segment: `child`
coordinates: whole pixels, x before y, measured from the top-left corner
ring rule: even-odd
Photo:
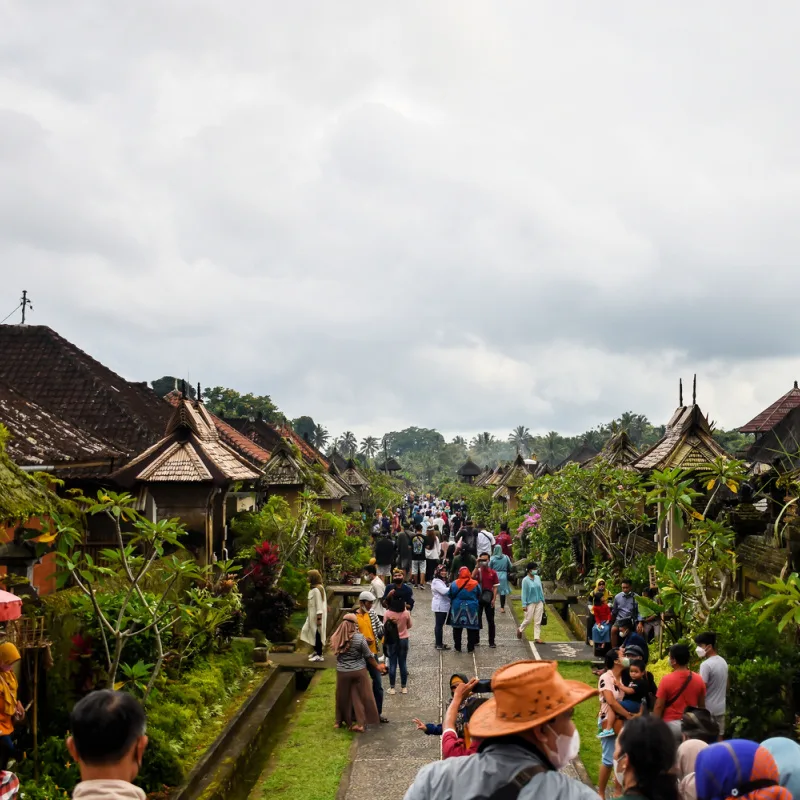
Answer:
[[[596,657],[602,657],[609,648],[611,639],[611,610],[607,603],[603,601],[603,594],[599,592],[594,595],[593,600],[592,613],[595,619],[595,624],[592,629],[592,640],[594,643]]]
[[[627,696],[620,701],[623,708],[632,713],[637,714],[642,711],[642,701],[647,697],[648,685],[644,662],[640,661],[633,661],[629,667],[630,681],[628,685],[618,682],[618,688]],[[602,729],[597,738],[603,738],[618,735],[622,729],[623,721],[617,718],[615,711],[609,706],[602,722]]]

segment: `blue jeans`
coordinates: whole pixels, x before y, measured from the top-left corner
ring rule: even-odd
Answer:
[[[636,714],[641,710],[642,706],[641,701],[637,701],[630,699],[626,698],[621,701],[621,704],[624,709],[634,714]]]
[[[396,675],[398,664],[400,669],[401,687],[405,687],[407,684],[408,671],[407,673],[407,659],[409,648],[409,639],[401,639],[388,647],[389,667],[389,678],[390,686],[394,689],[396,681]]]
[[[435,620],[435,643],[437,647],[443,647],[443,632],[448,612],[436,611],[438,612],[434,612]]]

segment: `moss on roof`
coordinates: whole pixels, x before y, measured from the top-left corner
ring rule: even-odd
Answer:
[[[9,434],[8,429],[0,423],[0,523],[11,523],[24,521],[32,517],[47,516],[58,506],[57,496],[46,489],[32,477],[24,472],[11,461],[6,452],[5,444]]]

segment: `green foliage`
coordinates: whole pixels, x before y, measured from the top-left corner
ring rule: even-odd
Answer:
[[[263,505],[259,511],[255,512],[251,511],[243,512],[234,517],[230,525],[234,540],[235,551],[240,555],[247,555],[253,546],[265,540],[280,546],[294,531],[296,520],[289,504],[284,498],[273,494]]]
[[[297,601],[304,600],[308,591],[308,581],[305,572],[290,565],[286,565],[282,575],[278,584],[279,588],[291,595]]]
[[[173,376],[164,376],[151,382],[151,386],[153,390],[158,396],[163,398],[168,394],[176,389],[179,391],[185,390],[187,396],[191,399],[195,399],[196,395],[196,390],[189,382],[184,379],[179,379]]]
[[[216,415],[224,417],[255,417],[260,413],[266,421],[274,423],[284,422],[285,418],[271,399],[269,395],[257,396],[251,393],[243,394],[231,389],[218,386],[203,391],[203,401],[210,412]]]
[[[790,723],[787,711],[791,703],[791,690],[792,670],[779,662],[766,656],[761,656],[729,667],[730,686],[728,698],[729,729],[725,732],[736,738],[744,738],[760,741],[775,733],[779,728],[787,728]]]
[[[292,420],[292,426],[295,432],[302,438],[306,438],[309,442],[313,443],[315,430],[317,426],[313,419],[309,416],[302,416]]]
[[[786,579],[778,578],[772,583],[760,583],[770,592],[754,604],[754,608],[761,611],[761,620],[770,619],[777,620],[777,631],[782,631],[789,625],[796,633],[800,628],[800,577],[797,573],[793,573]]]

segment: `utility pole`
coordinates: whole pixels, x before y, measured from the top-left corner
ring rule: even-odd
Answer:
[[[388,477],[389,472],[388,467],[388,454],[387,441],[385,435],[383,440],[384,448],[384,456],[385,458],[384,463],[384,467],[385,473]]]
[[[33,308],[31,301],[27,297],[27,290],[23,290],[20,305],[22,313],[22,323],[24,326],[26,319],[26,309],[29,308],[32,312]]]

